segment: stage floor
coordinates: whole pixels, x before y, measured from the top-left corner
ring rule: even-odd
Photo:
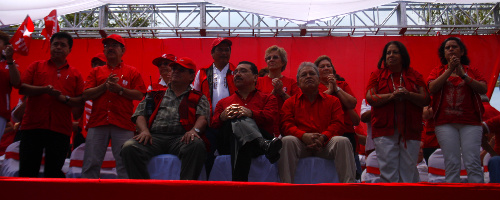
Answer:
[[[268,199],[276,200],[283,199],[303,199],[307,200],[314,199],[363,199],[404,200],[463,199],[475,200],[482,199],[500,199],[500,184],[439,184],[429,183],[407,184],[326,184],[304,185],[273,183],[260,183],[193,181],[132,180],[76,179],[16,178],[0,177],[1,199],[56,199],[87,200],[104,199],[108,200],[115,199],[198,199],[202,200],[213,199],[263,200]]]

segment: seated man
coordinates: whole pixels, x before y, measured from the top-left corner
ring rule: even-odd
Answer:
[[[271,163],[275,163],[280,157],[279,152],[282,144],[280,139],[273,137],[273,131],[277,123],[274,123],[274,116],[278,111],[277,99],[273,95],[263,93],[255,89],[255,85],[258,77],[258,70],[254,63],[243,61],[238,64],[234,72],[234,83],[237,90],[234,94],[219,101],[216,106],[212,121],[212,128],[220,128],[219,135],[221,133],[223,141],[217,141],[218,145],[218,150],[220,154],[231,154],[232,167],[233,171],[232,176],[233,181],[248,181],[248,175],[250,168],[251,158],[260,155],[265,154]]]
[[[293,183],[297,164],[300,158],[311,156],[315,156],[327,159],[335,159],[335,166],[339,177],[339,181],[343,183],[350,183],[355,182],[356,168],[351,145],[348,138],[342,137],[343,133],[343,116],[342,105],[337,97],[318,92],[319,76],[318,68],[312,63],[308,62],[304,62],[298,67],[297,78],[298,85],[303,94],[298,94],[291,97],[285,101],[281,111],[281,132],[286,136],[282,139],[283,145],[281,153],[284,156],[279,160],[278,165],[281,181],[287,183]]]
[[[488,167],[490,179],[490,183],[500,183],[500,126],[500,116],[496,116],[484,122],[483,123],[483,131],[484,135],[482,141],[482,146],[484,150],[490,153],[491,157],[488,163]],[[496,138],[492,142],[494,143],[493,148],[488,142],[488,138]]]
[[[197,180],[202,170],[206,157],[206,149],[202,134],[206,127],[210,107],[207,98],[200,93],[192,89],[190,85],[194,78],[196,66],[190,58],[184,57],[172,63],[172,71],[171,80],[167,89],[162,99],[155,99],[155,109],[147,122],[144,110],[146,106],[146,100],[141,101],[132,117],[132,121],[136,123],[139,133],[123,145],[121,155],[130,179],[149,179],[150,176],[147,170],[147,166],[151,158],[157,155],[164,154],[170,154],[177,155],[181,161],[181,169],[180,180]]]

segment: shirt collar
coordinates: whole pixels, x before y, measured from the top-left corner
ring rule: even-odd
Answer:
[[[250,92],[246,99],[247,99],[247,100],[255,95],[258,90],[256,89],[255,89],[251,92]],[[239,92],[240,91],[235,91],[235,92],[238,96],[239,98],[243,99]]]
[[[315,101],[315,102],[319,99],[323,99],[325,98],[327,94],[323,93],[318,91],[317,97]],[[308,100],[305,94],[301,92],[299,94],[299,98]]]
[[[64,68],[68,68],[69,66],[68,62],[66,61],[68,60],[65,60],[65,64],[64,64],[60,67],[58,68],[55,64],[50,58],[48,61],[48,63],[49,65],[59,70]]]
[[[106,64],[107,68],[112,69],[121,69],[122,68],[124,64],[122,60],[119,65],[114,68],[112,68],[107,62]]]
[[[220,72],[222,74],[226,74],[229,68],[229,63],[225,65],[225,67],[221,70],[218,69],[215,65],[215,63],[213,63],[212,67],[213,65],[214,74],[218,72]]]

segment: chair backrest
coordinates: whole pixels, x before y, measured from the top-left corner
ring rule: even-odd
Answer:
[[[83,165],[83,161],[85,149],[85,144],[83,143],[75,149],[73,151],[70,157],[70,167],[80,167],[80,169]],[[116,163],[112,153],[111,147],[107,147],[107,149],[104,160],[102,164],[101,168],[114,168],[116,167]]]

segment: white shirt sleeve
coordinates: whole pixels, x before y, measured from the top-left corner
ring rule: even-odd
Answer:
[[[363,99],[362,101],[360,115],[364,114],[366,112],[371,110],[371,106],[370,105],[366,103],[366,99]]]
[[[193,84],[193,88],[198,91],[201,91],[201,84],[199,78],[200,71],[199,69],[195,77]]]

